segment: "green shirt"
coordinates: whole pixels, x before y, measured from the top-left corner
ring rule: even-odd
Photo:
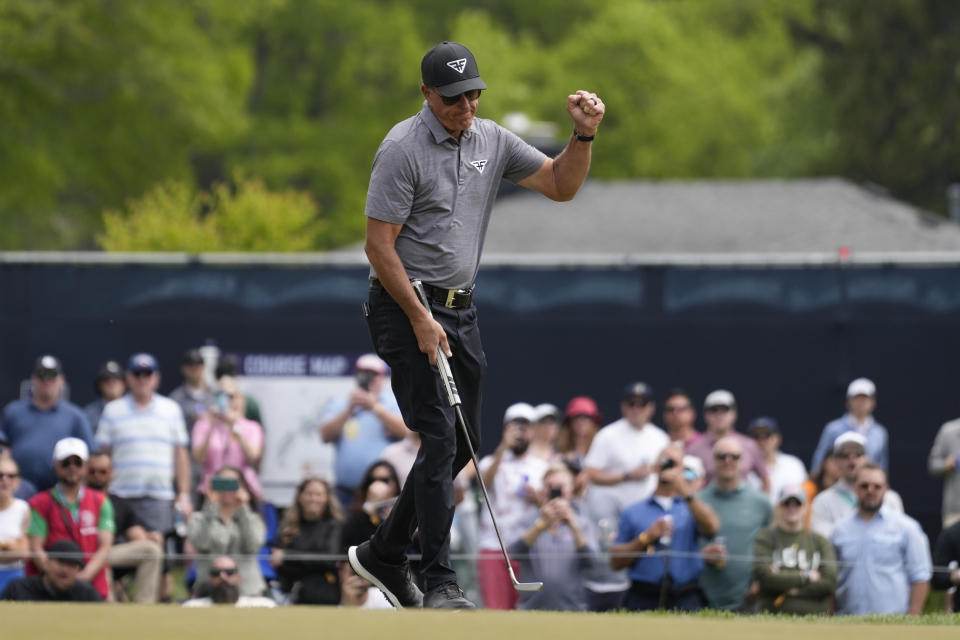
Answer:
[[[764,611],[798,614],[825,614],[829,612],[829,598],[834,592],[837,582],[837,571],[833,546],[826,538],[809,530],[791,533],[778,528],[774,525],[763,530],[756,536],[754,574],[759,586],[758,598],[760,609]],[[819,579],[811,582],[803,576],[812,569],[820,573]]]
[[[110,499],[106,497],[101,504],[98,523],[98,530],[103,531],[115,532],[114,511]],[[31,518],[27,533],[30,536],[35,536],[46,539],[48,532],[48,524],[38,512],[31,508]],[[85,489],[82,488],[75,503],[68,502],[57,485],[51,491],[55,500],[67,508],[75,521],[78,517],[79,511],[79,503]]]
[[[708,601],[710,608],[732,610],[738,609],[743,605],[751,582],[753,566],[752,562],[754,541],[758,533],[772,522],[772,507],[766,495],[743,484],[733,491],[725,491],[718,488],[714,481],[697,495],[714,510],[721,523],[716,537],[724,537],[728,557],[722,568],[706,564],[701,575],[700,582]]]

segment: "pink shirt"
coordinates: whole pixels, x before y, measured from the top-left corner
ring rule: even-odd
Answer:
[[[200,447],[212,429],[203,466],[203,477],[199,492],[204,492],[208,478],[224,465],[234,466],[241,469],[252,493],[259,499],[261,495],[261,486],[255,469],[247,462],[240,444],[230,437],[230,427],[220,422],[211,423],[209,419],[203,418],[195,422],[191,436],[191,449],[195,450]],[[236,421],[235,427],[239,428],[241,437],[262,451],[263,443],[263,431],[261,425],[257,422],[241,418]]]

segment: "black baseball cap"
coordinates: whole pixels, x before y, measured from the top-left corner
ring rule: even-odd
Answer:
[[[199,349],[195,348],[191,348],[184,353],[181,359],[181,364],[184,365],[201,364],[205,362]]]
[[[97,383],[107,380],[114,379],[124,380],[124,374],[123,369],[118,362],[111,360],[102,364],[98,371],[96,378]]]
[[[629,384],[624,388],[623,399],[627,400],[638,397],[648,400],[653,400],[653,390],[647,383],[637,381]]]
[[[62,365],[58,359],[54,356],[48,354],[40,357],[36,360],[33,370],[33,375],[38,376],[53,373],[58,375],[63,373]]]
[[[71,564],[75,564],[81,567],[84,565],[82,549],[77,543],[69,539],[61,539],[46,545],[45,549],[50,556],[63,563]],[[58,557],[62,555],[68,555],[71,557]]]
[[[472,89],[487,89],[486,85],[480,77],[476,61],[472,53],[464,45],[445,41],[431,48],[422,59],[421,67],[422,81],[425,86],[435,88],[443,96],[455,96]]]

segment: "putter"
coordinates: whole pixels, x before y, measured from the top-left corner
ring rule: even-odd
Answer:
[[[448,403],[454,409],[457,421],[466,440],[467,446],[477,471],[477,478],[507,567],[512,584],[517,591],[531,592],[543,590],[543,582],[519,582],[516,577],[507,551],[502,538],[482,476],[479,472],[480,465],[471,441],[469,432],[461,410],[461,401],[455,380],[447,357],[438,344],[437,353],[437,363],[440,377],[447,394]],[[427,297],[421,281],[414,278],[411,283],[421,302],[425,307],[432,318],[433,314]]]

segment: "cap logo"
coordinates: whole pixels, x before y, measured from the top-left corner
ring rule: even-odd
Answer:
[[[446,63],[447,66],[461,74],[463,73],[467,62],[467,58],[463,58],[451,61]]]
[[[478,160],[470,162],[473,167],[478,170],[479,173],[482,174],[486,165],[489,160],[483,159],[485,160]]]

